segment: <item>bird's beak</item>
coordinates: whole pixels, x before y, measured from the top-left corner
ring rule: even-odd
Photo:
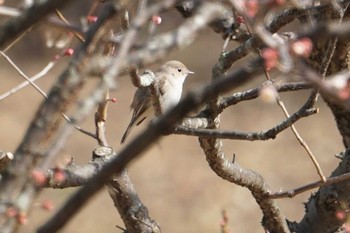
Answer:
[[[188,70],[187,73],[188,74],[196,74],[192,71]]]

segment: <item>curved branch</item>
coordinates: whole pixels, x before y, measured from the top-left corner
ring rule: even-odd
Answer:
[[[201,137],[208,138],[229,139],[240,140],[246,140],[250,141],[263,140],[275,139],[278,134],[286,129],[292,125],[300,119],[311,115],[316,113],[319,111],[316,109],[311,109],[303,107],[295,113],[279,124],[268,130],[257,132],[251,132],[249,133],[232,130],[226,130],[228,131],[223,130],[205,129],[193,129],[181,126],[177,126],[174,131],[174,134],[188,135]]]
[[[219,109],[223,110],[229,106],[231,106],[243,101],[251,100],[256,98],[259,97],[261,87],[256,88],[252,89],[242,92],[239,92],[235,93],[231,96],[222,99],[220,103],[219,104]],[[292,82],[290,83],[274,84],[274,88],[275,87],[277,92],[287,92],[292,91],[303,90],[312,88],[312,85],[308,83],[304,82]]]

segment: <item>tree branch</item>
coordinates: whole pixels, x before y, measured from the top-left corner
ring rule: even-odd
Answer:
[[[239,103],[243,101],[246,101],[254,99],[259,97],[261,89],[261,87],[256,88],[252,89],[242,92],[239,92],[235,93],[228,97],[224,97],[221,101],[219,105],[219,109],[223,110],[228,107]],[[293,83],[288,83],[274,84],[274,88],[275,87],[277,92],[287,92],[292,91],[303,90],[312,88],[311,84],[304,82],[291,82]]]
[[[188,135],[201,137],[206,138],[230,139],[239,140],[249,140],[247,141],[264,140],[275,139],[278,134],[286,129],[292,125],[300,119],[311,115],[316,113],[319,111],[316,109],[309,109],[304,106],[295,113],[279,124],[268,130],[257,132],[252,132],[248,133],[231,130],[224,131],[226,130],[202,129],[193,129],[181,126],[177,126],[174,131],[174,134]]]

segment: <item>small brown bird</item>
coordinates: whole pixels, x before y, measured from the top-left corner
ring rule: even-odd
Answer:
[[[167,62],[163,65],[160,68],[155,74],[155,82],[157,82],[159,88],[160,98],[160,106],[163,113],[165,112],[174,106],[177,105],[180,100],[182,92],[184,82],[188,74],[194,74],[194,72],[190,71],[184,64],[176,60],[172,60]],[[135,92],[133,100],[130,107],[134,111],[130,122],[125,132],[122,137],[121,142],[122,144],[124,142],[133,127],[140,124],[147,118],[151,118],[154,116],[154,112],[150,93],[149,88],[145,87],[144,88],[140,88]]]

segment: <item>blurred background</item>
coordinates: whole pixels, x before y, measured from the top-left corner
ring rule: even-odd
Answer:
[[[264,232],[260,224],[262,216],[259,207],[247,189],[235,185],[221,179],[210,169],[196,137],[171,135],[164,137],[128,168],[130,176],[141,199],[148,208],[151,217],[159,223],[163,231],[168,233],[183,232],[220,232],[220,224],[222,217],[222,211],[226,209],[229,219],[229,227],[232,232]],[[224,151],[230,160],[235,153],[237,162],[243,167],[258,171],[275,191],[291,189],[319,179],[314,167],[308,156],[289,129],[278,135],[277,139],[262,142],[234,141],[224,140]],[[300,133],[316,156],[324,172],[328,176],[338,163],[334,155],[344,149],[332,115],[321,98],[318,103],[319,113],[297,122],[296,126]],[[195,75],[186,79],[184,95],[189,91],[209,83],[211,78],[211,69],[218,59],[224,42],[220,35],[214,33],[210,28],[205,28],[191,46],[171,54],[162,61],[148,68],[155,70],[167,60],[175,59],[183,62]],[[36,90],[29,86],[0,102],[0,127],[3,131],[0,135],[0,150],[14,152],[43,98]],[[222,122],[221,128],[228,130],[255,131],[266,130],[282,121],[285,117],[277,104],[266,103],[260,99],[244,102],[227,109],[221,116]],[[122,232],[116,226],[124,226],[106,190],[103,190],[96,195],[62,231],[67,233],[84,232]],[[45,48],[45,31],[50,29],[48,25],[42,24],[34,28],[19,42],[6,53],[29,77],[36,74],[62,50]],[[117,103],[109,105],[107,128],[107,138],[110,145],[117,151],[121,148],[120,139],[131,117],[129,108],[135,89],[128,76],[118,77],[118,88],[111,93],[111,97],[117,98]],[[29,223],[21,227],[19,233],[32,232],[51,216],[52,212],[46,212],[39,207],[42,201],[52,200],[58,208],[76,189],[71,188],[60,190],[44,189],[30,214]],[[87,163],[91,158],[91,153],[97,144],[96,141],[76,131],[61,153],[60,160],[72,157],[79,164]],[[303,204],[310,195],[310,191],[291,199],[282,199],[277,201],[283,213],[292,221],[299,221],[305,212]],[[0,95],[22,82],[22,78],[8,63],[4,58],[0,57]],[[47,92],[69,62],[69,58],[64,58],[44,77],[36,83]],[[309,91],[300,91],[280,95],[290,113],[298,109],[307,99]],[[162,16],[163,21],[156,33],[171,30],[185,20],[173,9]],[[68,7],[64,12],[75,23],[79,22],[79,15],[88,13],[89,5],[84,1]],[[262,77],[257,80],[234,91],[242,91],[258,86],[264,82],[266,78]],[[87,130],[94,132],[93,113],[80,126]],[[147,125],[143,125],[134,129],[128,139],[129,141]],[[92,89],[96,81],[93,77],[85,89]],[[228,50],[234,48],[238,45],[230,41]],[[282,81],[287,78],[276,74],[276,79]],[[6,5],[15,5],[14,1],[5,1]],[[77,47],[79,43],[75,41],[72,46]],[[242,65],[243,61],[232,68]],[[77,8],[82,14],[76,14]],[[0,20],[5,23],[6,17]]]

